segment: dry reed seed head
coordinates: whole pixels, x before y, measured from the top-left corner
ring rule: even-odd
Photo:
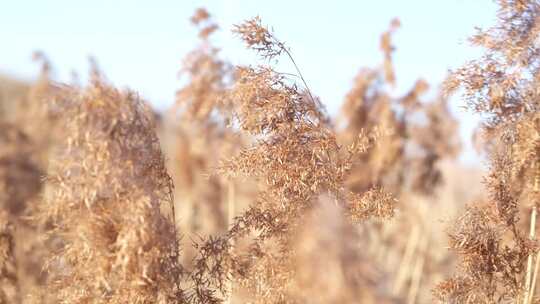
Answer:
[[[392,218],[394,216],[397,200],[389,193],[380,188],[374,188],[362,194],[350,193],[349,198],[349,211],[354,221],[364,220],[369,218],[386,219]]]
[[[268,67],[238,67],[237,72],[237,80],[227,98],[234,107],[235,115],[239,122],[241,128],[253,135],[261,135],[287,132],[287,129],[299,123],[309,126],[317,127],[321,122],[323,114],[318,104],[306,96],[303,91],[294,84],[290,84],[284,75],[277,73]]]
[[[286,254],[284,250],[290,250],[290,248],[283,248],[279,243],[269,241],[267,242],[253,242],[245,252],[234,257],[235,265],[234,269],[235,273],[235,283],[238,284],[238,288],[244,295],[242,299],[250,303],[296,303],[295,298],[291,295],[292,279],[294,268],[289,254]]]
[[[253,139],[251,146],[241,150],[238,156],[223,162],[220,172],[234,176],[239,174],[254,177],[263,182],[264,186],[255,205],[236,218],[233,225],[226,236],[217,240],[209,239],[203,244],[200,256],[196,261],[194,280],[204,289],[198,294],[207,294],[214,289],[223,292],[222,285],[229,273],[236,279],[240,275],[259,295],[270,294],[272,300],[262,297],[262,303],[286,301],[286,282],[290,281],[292,273],[288,265],[292,252],[284,250],[275,256],[253,254],[257,259],[248,263],[240,256],[230,255],[231,243],[254,232],[257,237],[252,248],[264,248],[271,241],[286,249],[291,237],[291,232],[298,228],[303,214],[313,208],[313,202],[322,193],[329,193],[337,204],[345,205],[348,193],[345,189],[344,181],[351,164],[351,155],[364,147],[347,149],[338,145],[334,133],[323,121],[320,106],[311,98],[307,98],[296,85],[269,67],[239,67],[237,71],[236,81],[226,98],[232,106],[238,126]],[[234,30],[242,36],[249,46],[269,57],[279,52],[272,53],[271,49],[274,37],[265,29],[260,26],[260,20],[254,19],[239,26]],[[254,271],[262,265],[269,270],[263,272]],[[254,274],[259,279],[252,279]],[[216,248],[215,243],[222,244]],[[218,262],[209,263],[213,259]]]
[[[195,120],[201,122],[206,120],[211,121],[212,116],[216,110],[222,113],[227,113],[227,106],[220,103],[229,78],[231,74],[231,69],[225,62],[218,58],[218,53],[217,49],[202,47],[190,53],[184,60],[183,66],[181,70],[181,75],[186,76],[190,83],[177,92],[176,97],[176,103],[173,109],[173,113],[191,121]]]
[[[199,38],[203,39],[203,40],[207,41],[213,32],[214,33],[218,28],[218,25],[211,20],[211,16],[208,11],[204,8],[198,8],[190,19],[193,25],[197,26],[199,29]]]
[[[245,43],[246,47],[254,50],[262,57],[266,59],[274,59],[280,55],[285,51],[287,51],[284,44],[276,38],[272,32],[268,30],[268,28],[262,25],[261,18],[257,16],[251,19],[245,21],[241,24],[234,26],[233,33],[237,34]]]
[[[401,134],[403,130],[396,118],[387,96],[383,96],[372,99],[369,95],[362,98],[361,106],[356,109],[353,115],[349,116],[346,128],[339,135],[342,141],[349,144],[354,144],[358,137],[364,138],[363,133],[375,133],[379,130],[384,130],[384,135],[379,138],[376,145],[366,153],[357,154],[357,158],[354,160],[353,173],[350,175],[348,183],[354,191],[362,192],[367,190],[373,186],[379,184],[381,178],[388,172],[396,172],[392,168],[399,160],[403,147],[403,142],[401,139]],[[355,170],[359,174],[354,174]],[[371,173],[364,174],[367,171]],[[372,90],[375,88],[368,88]]]
[[[495,214],[490,213],[490,210],[485,210],[483,206],[468,206],[464,214],[458,217],[449,232],[451,247],[464,254],[475,253],[479,253],[485,255],[493,253],[498,249],[501,236],[501,227],[497,225],[497,219]]]
[[[219,58],[219,50],[210,44],[208,39],[213,30],[218,27],[210,19],[208,12],[203,9],[198,9],[192,19],[193,23],[197,25],[202,22],[212,23],[205,28],[203,27],[199,35],[203,40],[202,44],[187,55],[184,60],[180,72],[180,76],[187,78],[188,84],[178,91],[176,95],[176,103],[172,110],[173,120],[177,120],[179,115],[182,119],[187,119],[191,123],[195,122],[208,124],[216,122],[216,111],[227,120],[228,110],[228,105],[222,103],[222,96],[225,90],[234,79],[233,70],[229,63]]]
[[[362,126],[367,118],[364,110],[367,106],[365,105],[369,100],[368,96],[370,89],[378,78],[378,71],[364,68],[359,71],[355,77],[352,88],[350,89],[345,98],[340,115],[340,119],[344,119],[350,123],[354,122]]]
[[[507,168],[511,167],[511,160],[508,156],[506,157],[500,156],[502,157],[497,157],[492,161],[490,171],[485,179],[486,187],[489,191],[489,197],[495,204],[495,208],[500,219],[508,226],[510,226],[518,224],[519,219],[518,196],[515,191],[515,186],[509,173]]]
[[[210,17],[210,15],[208,11],[204,8],[197,8],[190,20],[193,24],[198,24],[201,22],[208,20]]]
[[[535,1],[500,1],[498,24],[486,31],[480,31],[471,39],[474,44],[484,47],[485,55],[457,70],[447,84],[450,90],[461,86],[464,90],[464,96],[470,108],[486,115],[487,119],[484,127],[491,168],[486,180],[491,202],[485,209],[492,210],[494,226],[479,234],[478,227],[463,232],[454,241],[455,247],[462,253],[461,274],[475,279],[476,287],[471,293],[479,295],[488,295],[491,301],[497,297],[509,300],[528,295],[528,281],[527,257],[537,251],[535,243],[525,239],[525,231],[530,228],[520,227],[519,218],[520,205],[534,204],[535,198],[528,203],[522,194],[528,192],[529,184],[520,177],[530,178],[534,174],[530,164],[538,161],[536,150],[538,146],[536,135],[538,128],[530,123],[538,111],[538,101],[535,86],[538,73],[536,53],[538,48],[535,43],[539,32],[538,22],[539,4]],[[524,125],[528,125],[527,136],[521,136]],[[472,218],[470,222],[481,222]],[[490,245],[499,249],[490,249]]]
[[[493,117],[489,118],[490,123],[497,123],[502,115],[507,116],[530,111],[538,111],[538,99],[530,99],[526,96],[531,84],[535,82],[538,74],[538,57],[539,47],[535,42],[540,31],[540,25],[538,18],[540,11],[540,4],[536,1],[504,1],[499,1],[498,21],[496,25],[486,30],[478,30],[478,33],[471,38],[473,44],[484,48],[485,54],[480,59],[471,61],[470,63],[455,71],[447,83],[449,88],[462,87],[464,91],[464,96],[471,110],[493,114]],[[534,85],[532,91],[536,91]]]
[[[491,304],[493,303],[487,295],[483,294],[479,294],[477,290],[476,282],[470,278],[454,277],[438,284],[433,291],[434,296],[440,303],[459,304],[457,303],[470,304]]]
[[[540,160],[540,111],[524,114],[521,120],[515,123],[513,135],[513,143],[511,147],[511,151],[514,156],[513,168],[516,175],[513,179],[522,185],[523,193],[527,198],[531,202],[538,204],[538,200],[540,191],[540,185],[537,183],[540,177],[538,171]]]
[[[154,128],[153,114],[133,92],[123,93],[100,81],[95,81],[87,88],[72,96],[72,103],[65,108],[65,139],[52,156],[48,177],[49,194],[43,205],[42,216],[47,217],[55,225],[54,233],[63,240],[63,248],[49,262],[49,284],[58,292],[53,296],[63,303],[81,303],[89,301],[100,303],[176,303],[182,300],[182,291],[177,285],[181,280],[182,269],[178,262],[178,250],[174,224],[162,213],[172,204],[170,179],[165,170],[163,158]]]
[[[413,87],[405,96],[401,98],[401,103],[406,111],[412,112],[422,107],[422,105],[419,98],[425,93],[429,90],[429,84],[423,79],[418,79],[415,83]]]
[[[460,146],[456,121],[450,114],[446,97],[440,96],[432,103],[423,103],[420,98],[428,89],[428,84],[420,78],[408,93],[398,98],[393,97],[386,85],[388,81],[385,70],[381,69],[362,69],[357,76],[353,87],[346,97],[342,111],[341,124],[339,131],[340,142],[349,143],[354,140],[356,135],[364,130],[371,130],[378,127],[389,131],[369,153],[363,153],[357,158],[348,182],[349,187],[356,192],[363,192],[373,187],[383,185],[396,194],[411,187],[413,191],[429,194],[442,182],[440,170],[437,165],[440,159],[456,156]],[[387,55],[391,53],[390,34],[397,28],[393,24],[390,31],[383,35],[383,45]]]
[[[380,48],[384,54],[384,73],[386,81],[393,86],[395,85],[395,73],[392,61],[392,53],[395,49],[391,41],[391,37],[394,32],[400,27],[400,20],[396,18],[391,21],[389,29],[381,36],[380,41]]]
[[[328,134],[306,125],[305,129],[294,130],[290,133],[276,135],[266,141],[262,141],[255,147],[244,151],[230,162],[226,163],[226,169],[248,175],[260,176],[268,187],[267,194],[274,198],[260,203],[277,204],[279,208],[289,208],[289,202],[305,202],[301,204],[308,204],[312,197],[322,191],[341,192],[344,171],[346,165],[338,158],[335,141]]]
[[[497,170],[487,178],[488,187],[491,197],[488,203],[468,206],[464,214],[459,216],[449,231],[450,245],[460,256],[460,262],[457,277],[448,280],[438,285],[435,292],[444,303],[476,303],[482,299],[487,303],[498,303],[502,301],[509,301],[519,296],[525,288],[521,279],[525,273],[524,266],[528,256],[538,250],[536,242],[527,239],[524,232],[519,231],[517,213],[517,203],[509,194],[508,185],[504,183],[504,170]]]
[[[502,170],[498,172],[493,169],[488,181],[492,193],[503,218],[509,223],[515,223],[518,212],[518,201],[523,200],[532,203],[538,199],[534,192],[535,169],[533,164],[538,162],[538,134],[540,129],[536,122],[539,105],[537,96],[538,64],[537,60],[538,47],[536,43],[540,27],[538,22],[539,4],[535,1],[499,1],[498,24],[486,31],[480,31],[471,39],[473,43],[487,49],[484,57],[456,71],[451,86],[460,86],[464,88],[466,98],[472,109],[490,115],[486,127],[492,165]],[[520,199],[521,194],[526,194]]]
[[[518,279],[523,273],[521,266],[525,261],[528,255],[534,251],[534,245],[518,237],[517,242],[514,234],[510,238],[506,235],[508,231],[500,221],[495,211],[490,208],[486,209],[486,205],[472,205],[467,207],[466,212],[458,218],[449,232],[451,247],[460,254],[459,275],[441,283],[435,288],[434,293],[439,300],[445,303],[500,303],[515,298],[523,289],[522,282]]]
[[[240,156],[225,164],[224,169],[229,171],[261,176],[265,179],[269,194],[281,204],[280,208],[287,208],[285,202],[303,201],[309,204],[313,197],[323,191],[328,191],[342,197],[344,176],[350,165],[350,158],[340,156],[342,148],[337,144],[334,133],[321,123],[321,111],[312,99],[305,98],[296,86],[289,84],[284,76],[275,72],[269,67],[252,68],[244,67],[238,69],[237,81],[228,97],[233,105],[240,127],[258,139],[254,147],[243,151]],[[245,41],[251,41],[249,37],[258,37],[259,42],[248,43],[248,45],[263,44],[270,41],[259,37],[269,37],[270,33],[260,26],[260,19],[256,18],[237,27],[236,31],[242,34]],[[349,147],[349,154],[361,152],[356,150],[353,144],[353,148]],[[363,149],[363,145],[357,145],[359,149]]]

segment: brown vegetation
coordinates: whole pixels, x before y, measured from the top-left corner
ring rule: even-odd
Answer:
[[[430,84],[420,78],[406,94],[396,97],[392,36],[401,24],[395,18],[379,43],[384,58],[379,66],[360,68],[338,117],[329,116],[295,60],[295,53],[257,17],[236,25],[232,32],[260,57],[260,66],[234,66],[221,56],[211,37],[219,27],[205,9],[197,10],[191,20],[199,33],[200,43],[185,58],[179,72],[185,83],[178,91],[175,104],[164,113],[155,113],[135,92],[118,90],[106,81],[94,62],[88,85],[55,84],[50,75],[51,65],[42,53],[34,56],[43,66],[39,79],[32,85],[0,77],[0,303],[432,303],[536,303],[540,255],[535,233],[540,181],[540,119],[537,93],[539,6],[535,1],[500,0],[499,24],[474,36],[472,42],[485,48],[485,55],[450,74],[443,91],[429,95]],[[486,195],[482,194],[478,170],[461,167],[455,159],[460,149],[458,122],[448,109],[449,92],[459,89],[470,108],[484,115],[483,147],[490,159],[490,170],[485,179]],[[273,63],[287,59],[294,68],[294,73],[279,73]],[[441,221],[454,216],[456,221],[445,231]]]
[[[539,260],[536,236],[536,217],[539,199],[540,125],[538,90],[538,47],[536,42],[540,29],[538,21],[540,6],[536,1],[499,1],[498,23],[486,31],[479,30],[471,39],[472,43],[484,48],[485,54],[480,58],[455,71],[447,83],[450,90],[457,86],[463,88],[464,96],[470,109],[484,114],[483,134],[490,163],[489,174],[484,178],[489,197],[486,203],[469,205],[449,232],[451,246],[461,257],[458,273],[452,278],[440,284],[436,290],[437,295],[442,301],[465,303],[536,303],[536,286]]]

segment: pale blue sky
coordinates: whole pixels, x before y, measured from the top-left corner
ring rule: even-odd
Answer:
[[[486,27],[494,22],[495,6],[491,0],[416,0],[284,1],[280,0],[266,1],[244,0],[183,1],[99,0],[88,1],[66,0],[25,0],[9,1],[1,0],[0,5],[0,72],[30,79],[36,75],[38,68],[30,59],[33,50],[43,50],[53,62],[58,80],[69,81],[71,71],[76,69],[83,77],[88,68],[87,57],[93,54],[109,79],[118,86],[127,86],[137,91],[161,109],[172,103],[175,91],[180,85],[177,74],[183,56],[196,45],[196,30],[190,26],[189,18],[197,7],[206,7],[221,26],[221,31],[216,34],[215,44],[223,48],[223,56],[235,63],[250,63],[254,58],[230,32],[231,25],[256,15],[261,16],[264,23],[271,25],[279,37],[287,42],[311,88],[324,102],[332,114],[336,112],[360,67],[379,65],[382,59],[379,50],[379,37],[393,17],[399,17],[402,24],[394,39],[397,50],[394,57],[398,82],[397,93],[407,90],[419,76],[434,84],[440,83],[449,69],[477,56],[480,51],[469,47],[465,39],[472,34],[475,26]],[[462,103],[456,98],[452,107],[463,122],[461,133],[468,143],[475,119],[458,108]],[[468,146],[464,159],[468,162],[477,161]]]

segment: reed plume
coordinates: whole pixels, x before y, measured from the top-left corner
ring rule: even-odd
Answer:
[[[289,250],[294,233],[299,227],[303,215],[314,207],[314,203],[320,194],[328,194],[334,204],[341,206],[350,219],[372,216],[388,217],[392,215],[394,200],[379,189],[368,192],[366,196],[352,193],[345,188],[344,182],[350,168],[352,155],[364,152],[374,145],[382,132],[375,131],[361,136],[348,146],[343,147],[338,144],[334,133],[325,120],[326,116],[318,102],[306,88],[302,89],[292,81],[269,66],[247,67],[236,68],[235,83],[227,94],[224,102],[232,105],[234,120],[239,129],[251,138],[251,145],[240,151],[236,157],[223,162],[219,171],[230,176],[241,176],[254,178],[261,182],[261,189],[257,200],[243,213],[236,217],[228,233],[222,238],[210,238],[200,246],[200,256],[196,261],[196,268],[192,275],[195,282],[206,283],[206,287],[193,293],[208,296],[216,290],[226,293],[223,282],[229,279],[236,281],[251,294],[251,300],[260,303],[295,303],[291,291],[294,271],[290,270],[294,253]],[[268,60],[282,53],[292,54],[256,17],[235,27],[235,32],[253,49]],[[231,244],[248,237],[251,241],[246,252],[231,249]],[[218,297],[207,303],[219,302]]]
[[[449,89],[461,88],[469,109],[484,115],[483,131],[490,167],[485,182],[489,196],[488,205],[472,205],[450,230],[451,247],[460,254],[462,261],[455,277],[440,284],[435,293],[441,301],[452,303],[505,303],[509,301],[526,304],[538,301],[535,292],[536,272],[532,268],[538,248],[536,236],[536,214],[539,200],[538,175],[537,166],[540,160],[540,115],[537,89],[538,83],[538,58],[539,48],[536,41],[540,32],[540,4],[536,1],[502,1],[498,1],[497,24],[486,30],[480,30],[471,39],[472,44],[483,48],[484,54],[455,71],[446,84]]]
[[[98,77],[94,77],[90,85],[82,90],[67,88],[61,93],[68,102],[63,109],[64,140],[55,147],[48,167],[46,196],[41,204],[39,219],[52,225],[49,235],[57,245],[46,265],[49,276],[48,289],[56,292],[48,295],[53,303],[183,303],[183,295],[180,286],[183,271],[178,261],[177,237],[173,221],[165,213],[171,214],[172,190],[171,181],[166,171],[158,140],[154,130],[153,114],[134,92],[121,92],[107,84]]]

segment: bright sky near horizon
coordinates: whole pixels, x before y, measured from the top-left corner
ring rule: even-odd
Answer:
[[[447,71],[480,54],[480,50],[469,47],[466,40],[474,31],[474,26],[485,27],[494,24],[496,8],[491,0],[459,0],[297,1],[274,0],[270,1],[238,0],[186,1],[98,0],[88,1],[66,0],[33,1],[29,0],[0,1],[0,73],[31,80],[39,69],[30,59],[33,50],[42,50],[52,61],[56,77],[61,81],[68,81],[73,70],[84,76],[88,70],[87,56],[93,55],[109,79],[118,86],[134,89],[161,110],[173,102],[175,92],[180,86],[178,72],[182,58],[197,45],[197,31],[189,24],[189,18],[197,7],[206,7],[221,27],[214,40],[214,44],[222,49],[222,56],[234,63],[251,63],[255,59],[229,31],[233,25],[258,14],[292,50],[296,60],[314,93],[320,97],[331,113],[336,113],[359,68],[378,65],[383,61],[379,48],[379,36],[387,28],[391,18],[398,17],[402,25],[395,36],[394,45],[398,48],[394,56],[397,80],[397,92],[403,92],[410,88],[420,76],[436,87],[444,78]],[[467,163],[478,162],[468,142],[478,120],[460,108],[463,104],[455,97],[452,106],[455,113],[462,122],[461,133],[467,148],[462,159]]]

